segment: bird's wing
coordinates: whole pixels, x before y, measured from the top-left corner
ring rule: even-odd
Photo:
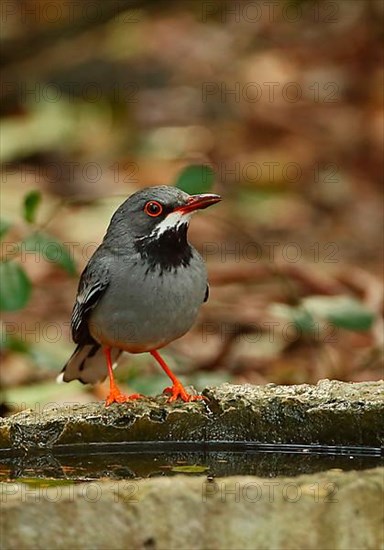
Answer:
[[[72,312],[71,321],[72,337],[75,343],[84,345],[88,343],[93,343],[94,341],[89,331],[88,323],[88,319],[91,312],[97,304],[110,282],[109,270],[107,266],[103,264],[97,264],[97,269],[94,269],[91,262],[83,272],[80,279],[76,301]]]

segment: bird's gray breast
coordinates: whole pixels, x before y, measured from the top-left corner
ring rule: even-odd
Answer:
[[[130,257],[120,256],[113,259],[110,268],[110,284],[90,317],[90,331],[93,337],[102,344],[120,348],[132,352],[141,352],[159,348],[186,333],[195,321],[206,292],[207,278],[204,262],[196,250],[192,249],[192,254],[189,263],[170,270],[165,270],[160,267],[149,266],[138,253]]]

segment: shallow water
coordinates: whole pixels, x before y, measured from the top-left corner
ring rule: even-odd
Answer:
[[[108,478],[112,479],[141,478],[156,476],[169,476],[181,473],[211,476],[254,475],[263,477],[290,476],[320,472],[328,469],[353,470],[361,470],[384,465],[384,448],[375,447],[273,444],[261,444],[249,442],[160,442],[136,442],[109,444],[63,445],[50,450],[45,449],[38,452],[21,454],[6,450],[0,452],[0,481],[64,480],[83,481]]]

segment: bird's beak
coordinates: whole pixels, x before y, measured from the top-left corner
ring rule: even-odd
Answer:
[[[216,194],[202,194],[198,195],[193,195],[188,198],[186,204],[182,206],[175,209],[176,212],[180,212],[183,214],[189,213],[199,209],[204,209],[220,201],[221,201],[221,197]]]

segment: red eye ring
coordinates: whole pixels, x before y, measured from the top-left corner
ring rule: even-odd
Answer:
[[[145,204],[144,211],[146,214],[152,217],[156,217],[160,215],[163,211],[163,207],[159,202],[155,201],[150,201]]]

